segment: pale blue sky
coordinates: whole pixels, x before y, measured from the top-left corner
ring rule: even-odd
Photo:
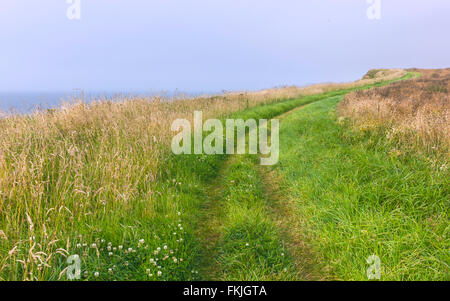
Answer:
[[[81,0],[81,21],[69,21],[66,16],[66,0],[0,0],[0,91],[68,91],[75,89],[90,91],[120,91],[125,92],[155,90],[209,91],[258,89],[281,85],[301,85],[319,82],[353,80],[360,77],[370,68],[413,67],[433,68],[450,67],[450,41],[448,31],[450,27],[450,0],[382,0],[381,20],[368,20],[366,13],[368,5],[365,0],[319,0],[315,1],[281,0]]]

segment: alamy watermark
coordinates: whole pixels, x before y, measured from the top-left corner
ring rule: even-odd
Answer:
[[[81,18],[81,0],[66,0],[66,3],[69,5],[66,12],[66,15],[69,20],[80,20]],[[380,20],[381,18],[381,0],[366,0],[366,1],[369,6],[367,9],[366,13],[369,20]]]
[[[81,0],[66,0],[66,3],[69,5],[66,12],[66,15],[69,20],[80,20],[81,18]]]
[[[67,258],[67,263],[68,265],[66,273],[68,280],[79,280],[81,277],[81,261],[79,255],[75,254],[76,255],[72,255]]]
[[[173,137],[171,145],[172,151],[175,155],[184,154],[205,154],[209,155],[220,154],[245,154],[247,147],[246,139],[248,134],[248,154],[257,154],[268,155],[268,157],[261,157],[261,165],[273,165],[277,163],[279,158],[279,120],[275,119],[270,121],[270,146],[268,142],[268,121],[260,118],[259,123],[253,119],[246,120],[238,119],[227,119],[224,126],[220,120],[216,119],[209,119],[203,122],[202,111],[194,111],[193,128],[187,119],[178,119],[173,122],[171,126],[171,131],[180,131]],[[204,137],[204,132],[212,132]]]
[[[366,261],[370,265],[366,273],[369,280],[373,280],[375,279],[379,280],[381,277],[381,262],[380,258],[376,255],[372,255],[368,257]]]
[[[367,16],[369,20],[380,20],[381,18],[381,0],[367,0],[367,3],[369,6],[367,10]]]

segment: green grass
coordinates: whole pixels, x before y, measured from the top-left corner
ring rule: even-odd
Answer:
[[[369,266],[365,260],[372,254],[381,258],[382,280],[450,280],[449,267],[450,259],[449,255],[450,245],[448,215],[450,206],[448,182],[449,176],[448,171],[443,171],[419,155],[398,156],[390,150],[394,147],[375,133],[360,133],[352,131],[348,125],[337,123],[335,108],[341,97],[333,97],[310,105],[289,115],[280,126],[280,158],[279,169],[286,180],[286,193],[297,202],[297,215],[310,226],[305,231],[309,234],[314,251],[320,257],[324,275],[331,279],[367,280],[366,271]]]
[[[210,156],[206,155],[168,155],[161,169],[163,171],[155,185],[151,187],[153,208],[150,212],[148,207],[139,204],[147,200],[138,198],[131,204],[133,213],[111,219],[106,216],[96,223],[96,229],[79,227],[88,231],[88,242],[85,238],[80,242],[89,245],[94,242],[100,245],[105,241],[99,257],[93,249],[83,248],[82,259],[82,276],[86,271],[88,276],[81,279],[94,280],[189,280],[205,279],[203,274],[199,274],[200,264],[203,260],[202,243],[196,235],[204,204],[208,201],[208,190],[212,181],[219,173],[227,156],[223,155]],[[226,218],[223,227],[223,234],[218,251],[221,279],[245,280],[278,279],[293,279],[293,272],[289,257],[278,237],[276,228],[265,211],[258,179],[255,173],[255,167],[245,157],[239,159],[230,169],[223,184],[226,197]],[[230,115],[223,118],[262,119],[270,119],[299,106],[315,102],[334,96],[339,96],[354,90],[368,88],[385,84],[381,82],[372,85],[311,96],[260,106]],[[106,242],[111,242],[113,248],[123,244],[124,249],[110,257]],[[229,182],[246,174],[254,175],[245,179],[241,186],[236,186]],[[131,247],[137,252],[125,254],[124,250]],[[249,185],[254,185],[254,190],[245,192]],[[139,247],[139,239],[144,239],[145,244]],[[99,277],[93,276],[95,271],[99,272]],[[113,268],[113,274],[107,271]],[[282,252],[286,257],[279,257]],[[66,265],[64,261],[60,270]],[[412,76],[407,74],[404,79]],[[50,279],[55,279],[56,274]]]
[[[295,280],[295,270],[287,256],[287,252],[281,241],[275,224],[269,217],[267,211],[267,205],[264,195],[260,177],[255,167],[258,161],[255,156],[236,156],[228,167],[223,181],[224,189],[222,198],[224,214],[221,240],[218,245],[219,252],[216,262],[219,268],[218,280],[254,281],[259,280]]]
[[[363,279],[366,266],[364,255],[375,253],[382,257],[383,275],[386,279],[415,278],[418,274],[425,279],[443,278],[441,273],[434,277],[448,262],[448,201],[442,175],[418,159],[405,165],[397,158],[391,158],[373,137],[361,137],[342,130],[337,124],[332,109],[341,96],[351,91],[383,85],[389,82],[381,82],[368,86],[303,97],[260,106],[221,118],[269,119],[302,105],[310,104],[282,123],[280,168],[292,189],[288,193],[299,200],[299,218],[310,218],[311,233],[317,234],[316,249],[333,268],[332,274],[341,279]],[[136,166],[120,166],[120,158],[127,156],[127,144],[140,145],[140,141],[131,141],[124,135],[111,135],[115,141],[100,141],[94,125],[90,137],[73,137],[79,145],[86,147],[83,170],[67,170],[60,179],[61,160],[44,161],[47,173],[42,175],[42,182],[65,181],[67,189],[79,188],[85,192],[67,195],[66,191],[55,191],[50,184],[42,188],[49,208],[62,200],[72,208],[78,208],[87,193],[91,208],[82,208],[88,215],[74,220],[70,212],[62,207],[54,208],[45,215],[56,215],[57,225],[51,229],[40,228],[46,222],[34,220],[33,206],[26,208],[32,220],[22,228],[11,230],[20,238],[36,235],[34,240],[54,245],[46,249],[57,250],[49,268],[37,258],[29,256],[38,248],[31,240],[20,241],[16,250],[11,253],[10,243],[0,237],[0,280],[25,280],[31,275],[38,280],[65,280],[66,256],[77,254],[81,259],[81,280],[205,280],[200,264],[204,262],[201,237],[197,235],[208,198],[212,183],[224,166],[226,155],[166,155],[156,181],[149,181],[144,151],[132,159]],[[221,279],[240,280],[287,280],[295,277],[292,259],[284,247],[275,224],[268,215],[269,200],[264,196],[254,157],[237,156],[227,168],[222,184],[224,216],[217,253],[218,271]],[[94,165],[96,149],[110,147],[111,157],[102,159],[116,161],[116,169],[136,168],[115,187],[107,187],[108,194],[102,192],[110,176]],[[14,216],[0,216],[0,225],[7,227],[23,213],[15,201],[6,199],[5,206],[18,206]],[[51,242],[51,237],[68,233],[70,241]],[[90,187],[76,187],[78,175],[83,175],[83,182]],[[130,183],[137,183],[137,191],[127,189]],[[16,259],[28,258],[32,264],[24,264]],[[116,191],[127,191],[118,199]],[[49,153],[59,153],[49,145]],[[2,266],[8,261],[15,264]],[[415,76],[409,73],[404,79]]]
[[[234,156],[231,165],[226,165],[226,172],[221,184],[224,188],[222,192],[221,205],[214,209],[224,211],[220,214],[221,224],[221,240],[215,245],[218,249],[217,258],[209,258],[218,270],[205,276],[215,275],[215,279],[226,280],[287,280],[300,279],[288,252],[284,246],[275,223],[269,216],[268,209],[272,205],[263,193],[262,181],[256,167],[258,160],[253,156]],[[272,118],[299,106],[308,104],[332,97],[340,97],[354,88],[348,90],[310,96],[295,100],[291,100],[276,104],[263,106],[235,114],[233,117],[247,119]],[[208,252],[208,255],[215,254],[215,252]]]

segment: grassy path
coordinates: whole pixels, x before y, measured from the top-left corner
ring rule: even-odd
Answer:
[[[221,179],[221,188],[217,188],[220,193],[221,198],[215,202],[209,215],[211,224],[207,226],[208,239],[205,246],[208,251],[208,261],[202,270],[206,279],[213,280],[291,280],[298,279],[297,271],[293,265],[281,238],[276,224],[270,217],[268,210],[271,200],[266,200],[262,185],[262,180],[256,168],[257,162],[255,156],[237,156],[231,156],[224,169]]]
[[[316,263],[317,259],[313,253],[304,232],[305,225],[302,224],[302,220],[298,219],[296,202],[285,193],[288,191],[287,183],[284,178],[277,169],[271,166],[258,166],[257,169],[261,178],[262,184],[264,188],[265,199],[269,200],[268,213],[280,232],[280,237],[283,241],[291,258],[297,272],[297,280],[319,280],[322,278],[317,270]],[[288,116],[304,108],[306,105],[302,105],[276,117],[282,122]]]
[[[316,270],[315,257],[307,240],[304,236],[302,222],[295,213],[297,211],[295,202],[285,196],[286,189],[284,180],[276,170],[270,170],[267,166],[258,168],[264,188],[265,198],[270,201],[267,211],[270,217],[278,229],[279,235],[289,255],[296,272],[296,280],[318,280],[321,278]]]
[[[224,204],[221,200],[221,195],[223,192],[222,180],[224,176],[224,172],[228,169],[228,165],[231,164],[229,158],[221,167],[220,173],[209,186],[207,200],[203,207],[202,214],[199,222],[200,226],[197,233],[199,241],[202,241],[201,256],[201,260],[199,269],[200,274],[204,280],[215,280],[219,278],[219,272],[218,267],[221,265],[217,262],[218,254],[217,245],[220,240],[222,235],[221,231],[224,217]]]
[[[201,278],[211,280],[301,280],[324,279],[366,279],[367,257],[374,254],[383,254],[388,250],[397,250],[383,262],[388,279],[405,279],[401,265],[412,263],[413,258],[436,263],[433,267],[438,270],[445,266],[445,243],[431,243],[430,229],[420,228],[417,208],[427,208],[422,204],[410,212],[402,211],[402,202],[396,201],[396,209],[380,200],[399,197],[385,193],[381,195],[379,189],[400,189],[403,198],[433,197],[428,213],[442,221],[446,211],[442,196],[442,177],[433,183],[433,177],[425,177],[423,183],[417,187],[407,181],[413,173],[420,174],[413,166],[394,160],[384,148],[373,153],[374,142],[367,138],[346,137],[342,126],[336,120],[334,108],[347,91],[338,91],[331,93],[257,108],[239,113],[238,118],[282,118],[280,139],[282,156],[278,167],[260,167],[256,156],[230,156],[224,165],[217,180],[211,185],[209,201],[206,207],[199,236],[203,242],[204,260],[201,265]],[[425,239],[425,244],[440,245],[433,251],[425,246],[412,247],[413,239],[418,235]],[[383,165],[376,175],[366,166],[374,167],[370,160],[380,161]],[[360,201],[353,202],[356,198],[370,200],[372,209]],[[438,239],[445,242],[445,229],[441,228]],[[414,272],[420,262],[407,268]],[[427,169],[425,165],[415,166],[420,170]],[[434,189],[439,189],[435,196],[429,193]],[[343,181],[353,177],[348,186]],[[370,186],[369,180],[376,180]],[[348,143],[355,144],[353,149]],[[407,258],[399,257],[403,253]],[[418,205],[410,202],[409,206]],[[403,217],[407,222],[400,222]],[[445,225],[438,222],[439,227]]]
[[[203,208],[203,214],[200,219],[200,227],[197,236],[202,243],[201,260],[199,270],[202,280],[293,280],[298,279],[297,271],[300,271],[299,266],[292,266],[293,259],[283,255],[290,254],[283,243],[285,233],[278,233],[279,219],[275,219],[271,208],[280,208],[273,193],[266,190],[266,181],[256,163],[255,157],[234,155],[229,157],[222,167],[220,174],[210,185],[208,199]],[[281,260],[273,260],[282,256]],[[297,251],[291,254],[299,255]],[[271,185],[276,182],[267,183]]]
[[[208,186],[207,193],[207,200],[204,204],[198,225],[197,237],[201,245],[199,270],[201,279],[210,280],[294,280],[299,279],[298,270],[293,264],[293,260],[289,256],[277,229],[277,223],[271,216],[269,211],[272,206],[272,197],[262,188],[263,179],[257,166],[257,156],[248,156],[234,155],[228,157],[221,167],[215,179]],[[307,104],[325,98],[325,95],[315,95],[266,106],[262,106],[240,113],[236,118],[272,118],[278,115],[293,111]]]

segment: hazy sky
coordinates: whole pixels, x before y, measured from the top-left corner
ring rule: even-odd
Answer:
[[[0,0],[0,91],[65,91],[74,89],[112,91],[174,90],[191,91],[208,91],[258,89],[280,85],[303,84],[330,81],[348,81],[361,77],[369,68],[390,67],[450,67],[450,0],[381,0],[381,20],[369,20],[366,12],[369,6],[366,0],[271,0],[81,0],[81,20],[69,20],[66,14],[69,4],[64,0]]]

